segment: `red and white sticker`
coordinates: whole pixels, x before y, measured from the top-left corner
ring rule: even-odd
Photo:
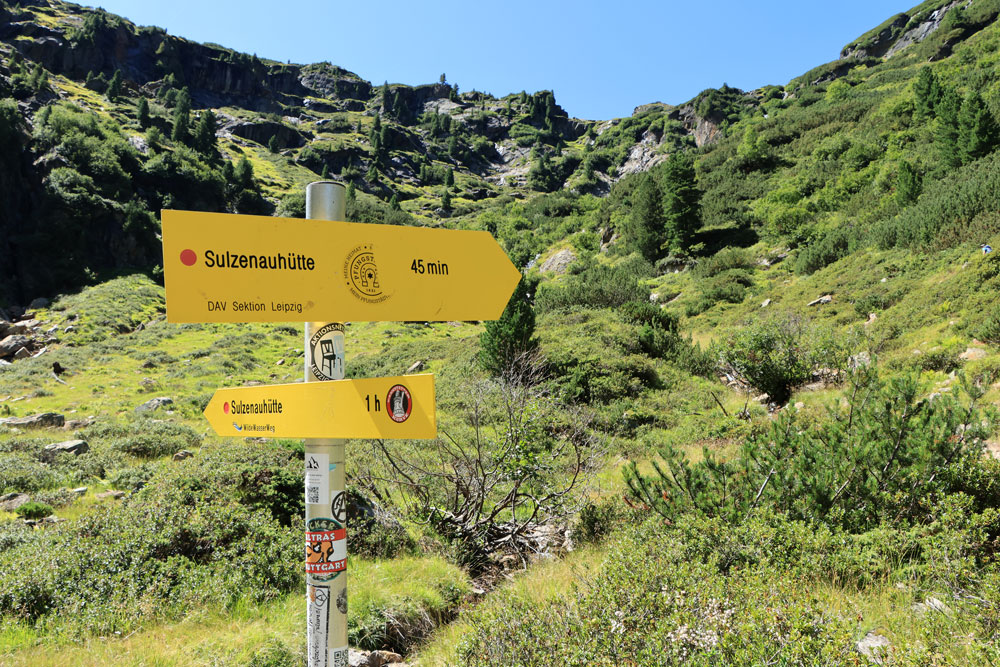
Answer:
[[[388,416],[395,422],[400,423],[405,422],[409,417],[412,411],[413,404],[411,395],[407,388],[400,384],[396,384],[388,391],[386,400],[387,412]]]
[[[316,579],[325,580],[333,578],[337,573],[346,570],[347,547],[346,542],[346,530],[343,524],[334,519],[318,518],[307,521],[306,542],[306,573]]]

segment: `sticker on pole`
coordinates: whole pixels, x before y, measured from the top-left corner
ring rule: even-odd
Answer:
[[[413,402],[409,390],[404,386],[400,384],[396,384],[387,392],[386,404],[389,416],[394,422],[399,423],[405,422],[409,418],[412,411]]]
[[[344,524],[331,518],[315,518],[307,520],[306,539],[306,571],[307,575],[318,581],[329,581],[346,569],[347,548],[346,543],[346,530]]]
[[[315,331],[310,338],[310,369],[313,375],[317,380],[326,381],[343,378],[345,349],[344,327],[343,323],[329,323]]]
[[[321,586],[309,585],[307,596],[307,640],[308,664],[312,667],[327,667],[328,650],[329,622],[331,602],[331,592],[329,586]]]
[[[307,453],[305,459],[305,492],[307,504],[326,504],[330,498],[329,472],[330,468],[328,454],[312,453]]]

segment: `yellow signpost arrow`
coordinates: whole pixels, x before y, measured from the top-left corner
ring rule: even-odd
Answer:
[[[287,384],[218,389],[203,413],[219,436],[295,438],[346,438],[431,439],[437,436],[434,379],[432,373],[394,377]]]
[[[161,216],[168,320],[174,322],[409,321],[498,320],[522,275],[488,232],[164,210]]]

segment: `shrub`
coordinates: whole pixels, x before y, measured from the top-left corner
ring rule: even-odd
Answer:
[[[621,312],[625,319],[641,326],[638,338],[639,343],[643,350],[650,356],[672,359],[682,350],[684,341],[680,338],[678,322],[675,316],[648,302],[640,302],[632,301],[624,304],[621,308]]]
[[[21,492],[31,492],[56,486],[61,483],[62,477],[48,465],[37,461],[22,453],[0,454],[0,493],[16,491]]]
[[[539,312],[543,312],[569,308],[573,306],[604,308],[616,308],[630,301],[645,301],[648,297],[648,290],[640,285],[640,280],[652,275],[652,266],[636,254],[614,265],[595,263],[579,274],[569,277],[563,285],[544,284],[539,288],[536,300],[536,306]]]
[[[118,472],[109,479],[110,483],[113,488],[127,491],[137,491],[145,486],[155,473],[155,467],[145,463],[138,466],[127,468]]]
[[[22,518],[36,520],[52,515],[54,510],[50,505],[38,502],[30,501],[15,509],[15,513]]]
[[[792,389],[810,378],[812,365],[806,339],[805,325],[801,320],[789,319],[787,320],[758,321],[731,334],[718,348],[718,356],[723,369],[750,386],[768,395],[771,401],[782,404],[787,401]]]
[[[837,228],[802,248],[799,252],[795,264],[795,272],[804,275],[809,275],[821,269],[846,256],[855,249],[854,237],[850,229]]]
[[[143,458],[155,458],[174,454],[182,449],[200,446],[201,438],[196,431],[187,426],[141,416],[121,423],[100,422],[84,430],[84,437],[108,440],[113,450],[126,454]]]
[[[688,511],[732,521],[742,520],[758,508],[804,521],[820,521],[854,532],[869,530],[882,521],[931,521],[926,512],[927,498],[958,494],[970,496],[977,512],[1000,506],[1000,493],[992,483],[984,494],[983,475],[970,472],[984,465],[996,468],[995,462],[983,460],[984,444],[997,417],[995,409],[978,407],[991,379],[973,382],[960,375],[965,401],[948,394],[924,401],[915,375],[881,379],[872,365],[852,373],[843,404],[830,405],[827,418],[808,426],[797,411],[783,411],[767,432],[747,439],[736,458],[722,462],[706,450],[704,460],[692,465],[680,451],[668,444],[660,451],[666,466],[655,464],[656,476],[643,476],[633,463],[625,472],[631,494],[670,520]]]

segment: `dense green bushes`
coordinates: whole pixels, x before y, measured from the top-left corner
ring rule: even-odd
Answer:
[[[745,385],[767,394],[770,400],[780,405],[787,401],[793,388],[807,381],[815,370],[822,364],[828,367],[828,373],[833,372],[845,362],[843,350],[837,350],[836,341],[822,340],[807,322],[796,318],[786,319],[772,319],[756,321],[731,333],[715,347],[721,369]]]
[[[540,312],[569,308],[573,306],[603,308],[615,308],[631,301],[647,301],[649,291],[641,285],[639,281],[652,275],[652,267],[640,257],[632,256],[616,264],[611,265],[596,261],[578,274],[568,276],[563,285],[541,284],[536,297],[536,305]]]
[[[633,464],[626,476],[633,495],[671,520],[689,510],[738,522],[758,508],[800,520],[821,522],[858,532],[871,529],[883,521],[923,523],[928,502],[956,493],[970,499],[972,513],[983,513],[988,524],[1000,506],[1000,486],[989,480],[998,462],[983,458],[984,441],[991,431],[996,417],[994,409],[982,410],[978,404],[990,382],[961,380],[968,399],[961,401],[949,394],[923,400],[915,377],[880,378],[872,366],[853,373],[845,395],[846,405],[831,405],[827,417],[809,426],[793,411],[785,411],[766,433],[744,443],[737,458],[722,462],[707,452],[704,461],[691,465],[679,451],[668,445],[661,452],[667,468],[658,467],[656,477],[641,476]],[[1000,536],[1000,522],[987,529]]]
[[[16,524],[0,525],[0,614],[41,626],[58,626],[71,633],[106,635],[131,629],[150,617],[171,618],[189,612],[191,605],[208,603],[227,608],[244,598],[261,602],[293,589],[301,583],[301,530],[283,528],[281,523],[302,522],[301,462],[281,447],[245,444],[238,449],[224,446],[194,460],[156,469],[141,491],[116,504],[100,506],[79,520],[25,535]],[[58,558],[39,558],[38,553],[60,554]],[[285,479],[285,486],[273,484],[276,478]]]

